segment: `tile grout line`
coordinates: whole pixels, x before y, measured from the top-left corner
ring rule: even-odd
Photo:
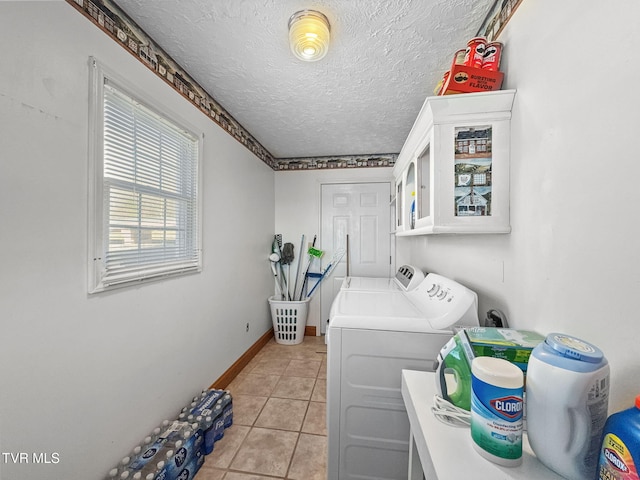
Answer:
[[[292,452],[284,478],[287,479],[289,478],[289,474],[291,470],[292,465],[300,440],[302,432],[305,422],[307,415],[309,411],[311,400],[312,395],[317,382],[317,375],[314,380],[314,384],[311,390],[310,398],[307,401],[306,409],[301,422],[296,441],[295,445]]]
[[[267,368],[267,373],[255,373],[255,375],[272,375],[278,378],[269,392],[264,403],[259,409],[249,425],[249,429],[239,445],[224,471],[223,478],[227,478],[229,472],[247,475],[257,475],[254,473],[230,468],[254,429],[268,427],[256,427],[259,418],[264,412],[267,405],[271,399],[297,400],[304,400],[306,404],[300,425],[296,431],[281,429],[274,427],[268,428],[284,432],[296,432],[296,441],[290,457],[289,457],[286,471],[284,477],[275,476],[271,474],[262,474],[265,478],[282,479],[288,479],[291,471],[296,453],[302,437],[303,431],[311,406],[311,402],[318,403],[326,405],[326,398],[313,401],[313,395],[320,381],[326,382],[326,378],[319,378],[323,369],[324,358],[306,358],[306,353],[311,353],[326,357],[327,352],[323,350],[311,349],[307,352],[303,352],[301,357],[291,356],[280,357],[277,351],[266,355],[264,347],[259,353],[260,359],[240,372],[239,375],[247,375],[255,371],[261,361],[266,367],[270,360],[280,361],[286,360],[286,364],[279,374],[269,373]],[[283,378],[313,378],[313,384],[308,397],[304,399],[274,396],[277,387]],[[293,360],[304,361],[314,361],[319,360],[320,364],[313,377],[298,377],[298,375],[285,375]],[[307,435],[326,438],[326,434],[308,431]],[[244,393],[245,396],[261,397],[261,395]],[[264,357],[272,357],[271,360]]]
[[[232,465],[251,433],[256,427],[255,425],[258,419],[264,410],[275,388],[275,384],[274,387],[269,393],[266,397],[264,404],[260,408],[255,417],[252,421],[246,434],[242,440],[239,444],[238,447],[230,460],[227,467],[224,469],[224,473],[223,478],[225,478],[230,471],[245,474],[249,473],[242,470],[232,470]],[[255,364],[250,370],[245,371],[249,365],[239,373],[242,374],[248,374],[256,368]],[[250,395],[244,394],[246,396],[261,397],[258,395]],[[281,375],[277,375],[279,376],[278,382],[275,382],[276,386],[279,381],[280,381]],[[277,476],[272,478],[278,478]]]

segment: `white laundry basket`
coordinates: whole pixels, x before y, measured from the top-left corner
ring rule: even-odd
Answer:
[[[271,311],[275,340],[278,344],[293,345],[302,343],[305,331],[307,317],[310,298],[300,301],[288,301],[278,300],[278,297],[274,296],[269,298],[269,302]]]

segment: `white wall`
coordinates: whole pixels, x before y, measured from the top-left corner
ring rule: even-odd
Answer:
[[[507,88],[517,88],[512,123],[511,178],[511,215],[512,231],[511,235],[437,236],[397,239],[398,250],[410,252],[411,261],[425,268],[457,279],[479,292],[482,319],[489,308],[500,308],[507,314],[513,327],[547,333],[560,330],[599,345],[611,363],[612,375],[611,411],[631,406],[634,396],[640,392],[640,361],[637,352],[640,329],[638,325],[638,296],[640,284],[640,254],[637,248],[639,226],[637,177],[638,157],[634,144],[640,130],[640,120],[636,111],[640,103],[640,92],[632,80],[640,76],[640,66],[633,49],[640,43],[640,30],[637,26],[640,3],[629,0],[622,6],[593,1],[525,0],[499,39],[505,44],[503,62]]]
[[[58,465],[10,464],[0,457],[0,477],[4,480],[100,478],[109,466],[161,419],[175,415],[187,396],[214,380],[271,325],[265,299],[274,287],[265,258],[274,230],[297,246],[301,235],[319,234],[320,183],[389,180],[390,169],[283,172],[274,173],[185,101],[64,1],[0,3],[0,247],[0,452],[60,453]],[[513,231],[510,235],[398,238],[397,258],[458,279],[479,292],[481,313],[494,306],[505,310],[514,327],[571,333],[600,345],[611,362],[613,386],[612,410],[628,405],[637,392],[640,364],[634,351],[639,337],[635,296],[638,292],[640,255],[634,246],[639,232],[635,180],[637,159],[632,146],[640,123],[633,109],[640,103],[638,89],[612,87],[616,76],[630,83],[640,71],[633,53],[640,36],[636,26],[640,5],[632,0],[614,8],[594,1],[525,0],[499,40],[505,43],[506,88],[517,88],[512,127],[511,202]],[[204,271],[200,274],[90,297],[86,294],[88,59],[90,54],[138,82],[205,132]],[[319,304],[315,298],[309,324],[318,326]],[[243,332],[246,321],[252,322],[249,334]],[[178,314],[180,323],[168,320]]]
[[[292,242],[297,256],[298,254],[301,237],[304,234],[308,243],[312,242],[314,235],[318,236],[317,246],[321,249],[321,184],[333,183],[392,182],[392,169],[387,167],[378,167],[365,169],[345,169],[306,171],[286,171],[276,172],[275,185],[275,206],[276,214],[275,225],[276,233],[283,234],[283,242]],[[314,294],[310,305],[307,325],[316,327],[317,335],[321,333],[320,316],[320,310],[321,296]]]
[[[0,2],[0,219],[0,453],[59,453],[58,465],[15,464],[0,456],[1,480],[62,479],[98,479],[163,418],[174,418],[192,394],[211,384],[272,325],[266,300],[274,285],[263,260],[274,231],[274,172],[148,70],[66,2]],[[87,243],[88,57],[92,55],[167,104],[178,114],[204,132],[204,268],[202,273],[91,296],[87,294]],[[249,334],[245,332],[245,322],[251,323]]]

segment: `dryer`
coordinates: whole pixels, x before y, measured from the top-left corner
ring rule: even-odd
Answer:
[[[327,402],[328,456],[327,478],[334,480],[376,479],[403,480],[407,478],[409,447],[409,423],[401,393],[401,369],[433,371],[435,361],[440,350],[453,335],[452,328],[457,325],[478,326],[477,294],[451,279],[429,273],[418,286],[410,292],[392,291],[340,291],[333,303],[328,331]]]
[[[356,277],[348,276],[344,278],[341,286],[341,290],[361,291],[408,291],[412,290],[416,287],[424,280],[425,276],[423,272],[416,267],[409,265],[402,265],[396,273],[395,277],[390,278],[384,277]]]

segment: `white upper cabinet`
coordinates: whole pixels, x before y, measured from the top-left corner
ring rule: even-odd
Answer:
[[[396,182],[397,235],[409,235],[447,233],[510,233],[509,207],[510,118],[516,90],[501,91],[428,97],[425,102],[400,153],[393,171]]]

